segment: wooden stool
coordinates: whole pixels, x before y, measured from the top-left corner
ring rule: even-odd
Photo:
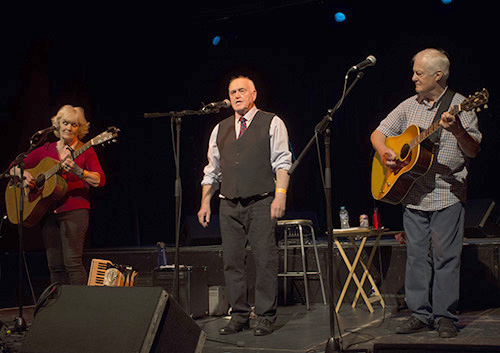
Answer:
[[[284,250],[284,271],[277,275],[284,278],[284,300],[286,305],[287,291],[287,277],[302,277],[304,281],[304,290],[306,298],[306,307],[308,311],[310,308],[310,304],[308,288],[308,275],[315,275],[319,276],[320,283],[324,305],[327,305],[325,291],[317,247],[313,224],[311,220],[298,219],[296,220],[282,220],[277,222],[278,227],[284,227],[284,244],[282,247]],[[301,251],[302,271],[296,272],[288,271],[288,249],[294,249],[299,247]],[[310,248],[311,246],[314,250],[317,271],[308,271],[306,267],[306,259],[305,248]],[[305,226],[310,230],[312,239],[312,245],[305,244],[303,230]],[[300,244],[289,244],[290,238],[296,238],[298,234]]]

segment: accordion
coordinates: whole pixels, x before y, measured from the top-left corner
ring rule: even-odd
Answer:
[[[107,260],[97,259],[92,259],[87,286],[109,286],[130,287],[134,285],[135,277],[137,276],[137,272],[131,266],[114,264],[113,262]]]

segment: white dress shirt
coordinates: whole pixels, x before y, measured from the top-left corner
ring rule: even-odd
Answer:
[[[278,169],[290,170],[291,165],[291,153],[288,144],[288,135],[286,127],[284,123],[276,114],[271,121],[269,130],[270,146],[270,163],[275,174]],[[213,130],[210,137],[207,155],[208,163],[204,169],[204,176],[201,183],[203,185],[218,185],[222,180],[222,175],[220,165],[220,152],[217,143],[217,139],[219,128],[218,123]],[[246,120],[247,129],[249,128],[254,117],[258,110],[255,105],[243,116]],[[239,115],[235,112],[235,135],[237,139],[241,125]]]

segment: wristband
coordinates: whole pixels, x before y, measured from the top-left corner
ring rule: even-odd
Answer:
[[[281,193],[286,194],[287,192],[287,190],[283,188],[276,188],[275,191],[277,193]]]
[[[83,178],[86,178],[88,176],[88,172],[89,171],[85,170],[83,172]]]
[[[73,169],[73,173],[80,178],[83,178],[84,176],[84,171],[85,173],[84,169],[75,164],[75,165]]]

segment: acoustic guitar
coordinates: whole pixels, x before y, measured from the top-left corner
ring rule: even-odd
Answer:
[[[371,185],[372,195],[374,199],[393,204],[397,204],[401,202],[407,194],[417,179],[425,175],[432,165],[434,158],[434,144],[427,139],[432,133],[442,128],[439,124],[440,119],[438,119],[428,128],[424,130],[415,125],[411,125],[400,135],[387,138],[385,144],[396,153],[396,168],[393,170],[388,169],[382,164],[381,157],[378,153],[375,153],[372,164]],[[489,94],[487,90],[483,89],[468,98],[458,105],[453,106],[449,111],[453,116],[462,111],[469,111],[475,109],[488,102]]]
[[[67,188],[67,183],[60,173],[62,169],[62,164],[64,160],[58,161],[50,157],[46,157],[40,161],[36,167],[27,170],[33,177],[35,181],[35,187],[31,189],[28,187],[24,188],[23,203],[23,225],[29,228],[35,226],[42,218],[50,206],[54,201],[59,200],[65,195]],[[7,215],[10,221],[14,224],[19,224],[19,215],[20,189],[12,178],[6,189],[5,195]],[[91,147],[116,141],[118,129],[111,126],[108,130],[95,137],[73,152],[73,159],[75,159],[84,152]],[[70,156],[65,158],[71,158]]]

